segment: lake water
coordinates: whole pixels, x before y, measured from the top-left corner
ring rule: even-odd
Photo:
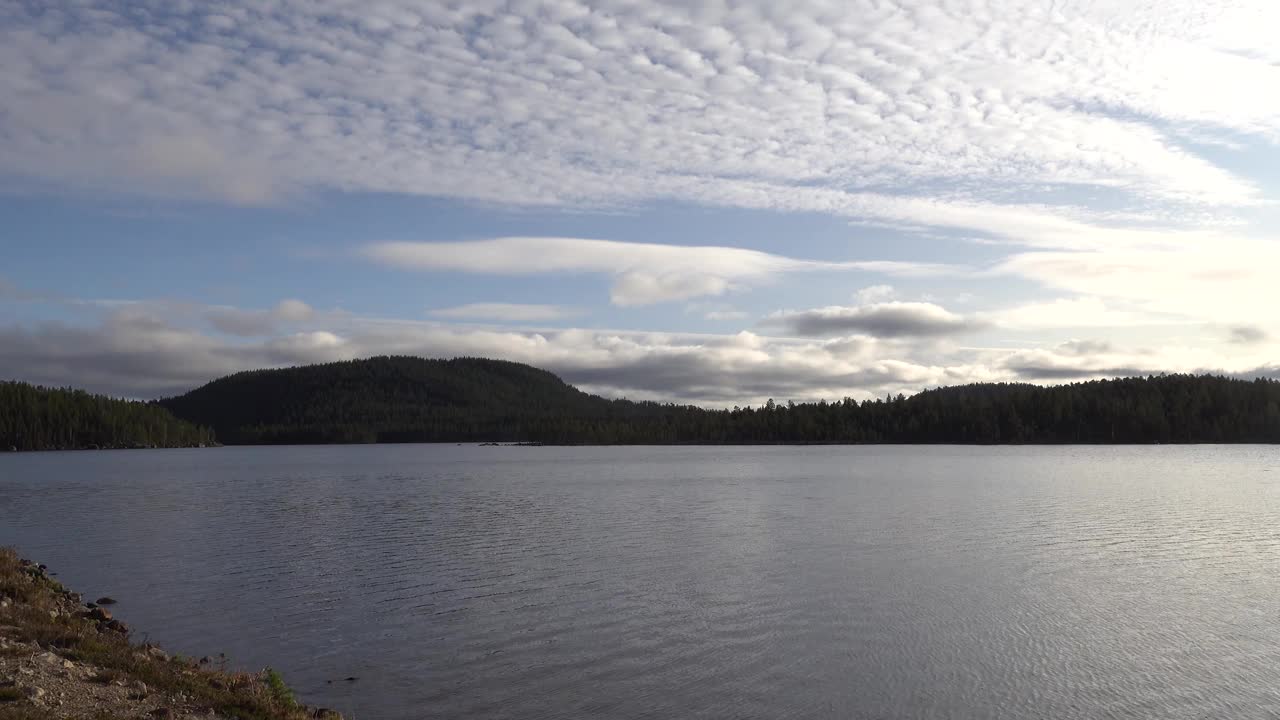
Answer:
[[[277,667],[306,701],[344,710],[357,720],[439,718],[1273,718],[1280,715],[1280,469],[1280,447],[970,447],[561,448],[415,445],[94,452],[0,455],[0,538],[91,597],[110,593],[135,634],[192,656],[224,652],[243,668]]]

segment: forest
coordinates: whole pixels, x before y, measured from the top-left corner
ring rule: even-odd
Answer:
[[[688,406],[607,399],[581,392],[547,371],[512,362],[473,358],[438,360],[409,357],[380,357],[363,360],[237,373],[157,404],[182,419],[213,429],[219,441],[230,444],[424,442],[524,442],[566,444],[956,443],[960,444],[1087,443],[1280,443],[1280,383],[1268,379],[1242,380],[1210,375],[1168,375],[1084,382],[1048,387],[1025,384],[980,384],[933,389],[914,395],[869,400],[779,404],[771,401],[760,407],[711,410]]]
[[[178,419],[165,409],[152,403],[116,399],[72,389],[39,387],[20,382],[0,382],[0,451],[13,450],[100,449],[162,447],[189,447],[214,444],[213,431]]]

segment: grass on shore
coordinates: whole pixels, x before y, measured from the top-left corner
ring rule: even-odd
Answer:
[[[101,678],[145,683],[150,692],[181,699],[181,704],[238,720],[301,720],[315,717],[308,709],[298,704],[280,676],[271,670],[258,674],[226,671],[202,667],[192,661],[170,657],[146,646],[133,644],[122,633],[100,630],[98,624],[75,613],[76,598],[59,583],[33,566],[24,565],[14,550],[0,547],[0,606],[6,597],[12,602],[0,610],[0,625],[12,626],[5,631],[11,639],[34,643],[65,658],[94,668]],[[24,702],[0,702],[0,720],[33,720],[54,716]]]

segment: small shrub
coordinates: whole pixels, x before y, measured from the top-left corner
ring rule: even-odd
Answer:
[[[265,668],[263,676],[264,683],[274,702],[285,708],[291,708],[297,705],[296,699],[291,689],[287,686],[282,677],[278,672],[271,668]]]

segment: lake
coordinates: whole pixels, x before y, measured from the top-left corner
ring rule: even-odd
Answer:
[[[90,598],[109,593],[134,634],[190,656],[228,654],[239,668],[278,668],[305,701],[342,710],[358,720],[425,718],[1179,718],[1273,718],[1280,714],[1280,469],[1280,448],[1256,446],[1062,447],[674,447],[583,448],[402,445],[0,454],[0,537]]]

